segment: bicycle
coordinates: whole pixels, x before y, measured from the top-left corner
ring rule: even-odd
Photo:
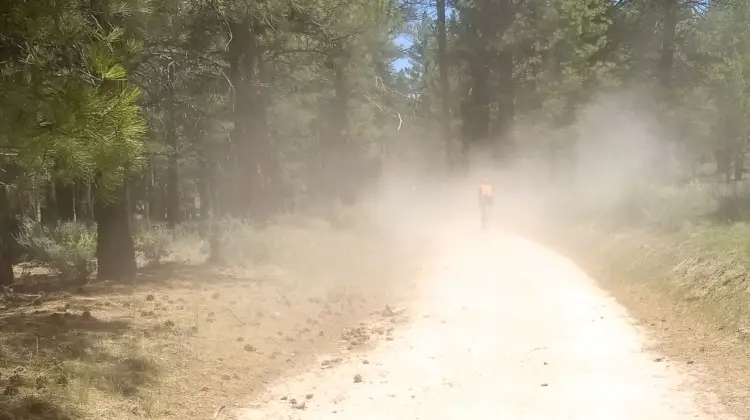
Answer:
[[[480,214],[481,230],[485,232],[489,230],[491,212],[492,206],[492,197],[483,197],[480,201],[479,206],[480,204]]]

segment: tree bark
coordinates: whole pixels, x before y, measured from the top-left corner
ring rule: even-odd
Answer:
[[[340,43],[336,43],[331,49],[327,58],[327,67],[333,74],[335,95],[331,100],[326,111],[326,123],[327,131],[322,140],[322,151],[324,180],[323,185],[329,199],[337,199],[350,204],[353,200],[353,191],[356,176],[353,169],[355,156],[349,151],[349,127],[348,110],[351,91],[347,70],[349,59],[346,47]],[[342,177],[341,173],[348,173],[348,177]]]
[[[43,194],[43,200],[44,204],[41,209],[41,223],[47,226],[53,226],[57,225],[59,218],[57,210],[56,196],[55,192],[54,183],[50,181],[45,183],[42,188]]]
[[[13,260],[13,248],[14,240],[11,236],[13,219],[11,211],[10,201],[8,196],[7,189],[2,185],[0,185],[0,286],[9,286],[14,283]]]
[[[500,125],[506,125],[508,117],[514,114],[512,106],[508,106],[508,96],[499,99],[496,94],[508,92],[512,101],[512,55],[499,50],[497,44],[516,19],[517,9],[520,3],[510,0],[479,0],[456,7],[468,27],[462,41],[469,74],[468,88],[462,104],[462,154],[466,155],[470,148],[480,144],[485,148],[491,147],[490,140],[491,119],[490,106],[496,102],[502,107]],[[490,69],[501,70],[504,74],[496,81],[502,86],[494,90],[495,83],[491,83]],[[508,58],[510,59],[511,71],[506,73]],[[463,156],[464,163],[468,157]]]
[[[447,47],[446,14],[446,0],[437,0],[437,18],[438,40],[438,56],[439,78],[441,93],[441,127],[447,162],[448,170],[452,171],[455,164],[453,153],[453,145],[451,131],[450,96],[450,86],[448,78]]]
[[[228,208],[231,214],[240,217],[250,216],[256,220],[265,220],[270,216],[276,203],[273,189],[278,178],[277,158],[273,152],[268,125],[266,96],[263,92],[263,82],[268,76],[265,71],[261,47],[257,44],[262,26],[259,22],[230,22],[232,38],[227,51],[227,56],[230,67],[229,78],[233,85],[234,125],[231,136],[236,149],[230,152],[232,178],[223,195],[228,202]]]
[[[170,87],[166,103],[166,138],[169,149],[167,176],[167,201],[166,210],[168,226],[173,229],[180,221],[181,209],[179,183],[178,151],[177,144],[177,136],[175,124],[174,99],[174,92]]]
[[[199,220],[207,220],[210,216],[212,208],[212,196],[211,192],[212,188],[211,181],[211,174],[210,170],[205,163],[200,163],[200,175],[197,181],[197,191],[200,203],[199,204]]]
[[[74,203],[75,221],[91,224],[93,221],[93,210],[91,193],[90,184],[82,180],[77,180],[74,185],[74,192],[75,196]]]
[[[465,135],[468,137],[464,140],[470,147],[481,143],[485,143],[488,139],[490,130],[490,117],[489,79],[488,69],[483,61],[476,59],[469,63],[471,85],[462,117],[464,123],[466,127]]]
[[[740,150],[736,153],[734,161],[734,180],[739,181],[743,179],[744,169],[744,148],[740,147]]]
[[[134,245],[130,225],[130,217],[127,190],[127,186],[120,186],[106,200],[102,199],[101,194],[97,194],[94,212],[97,224],[97,252],[98,266],[97,279],[102,280],[114,280],[129,279],[135,276],[137,268]]]
[[[662,25],[662,44],[659,63],[659,79],[661,84],[664,89],[668,89],[672,86],[672,81],[674,62],[675,46],[676,28],[679,16],[679,5],[678,0],[662,0],[663,11],[664,15]]]
[[[514,60],[513,53],[506,51],[500,51],[498,58],[498,63],[497,67],[498,77],[498,93],[497,97],[498,109],[497,117],[494,123],[496,128],[493,132],[496,144],[493,150],[495,160],[499,161],[507,159],[512,151],[513,140],[512,135],[515,116],[515,102],[514,97],[515,91],[513,74]]]
[[[166,221],[166,196],[165,187],[155,172],[152,164],[149,179],[148,195],[149,209],[148,217],[151,221]]]
[[[75,218],[75,192],[73,184],[64,182],[58,180],[55,183],[54,192],[55,190],[55,198],[58,218],[62,222],[72,222]]]
[[[631,78],[634,82],[638,83],[648,79],[654,76],[654,68],[653,55],[658,49],[658,45],[657,34],[655,29],[660,17],[658,2],[652,1],[644,2],[639,22],[638,29],[632,40],[632,64],[629,69]]]
[[[732,172],[731,169],[732,164],[731,153],[728,149],[720,149],[715,152],[717,167],[717,174],[722,175],[728,183],[731,179]]]

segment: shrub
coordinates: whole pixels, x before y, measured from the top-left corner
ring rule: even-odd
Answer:
[[[47,227],[31,221],[24,221],[18,239],[19,244],[23,247],[28,256],[48,266],[66,280],[78,280],[82,281],[88,279],[95,269],[96,241],[96,232],[93,228],[81,223],[67,222],[54,227]]]
[[[135,226],[134,232],[134,243],[136,252],[141,253],[148,263],[156,263],[160,262],[162,258],[169,255],[170,247],[172,240],[172,234],[168,228],[158,225],[143,224]]]
[[[341,230],[363,230],[370,226],[371,222],[362,208],[355,206],[347,206],[336,200],[329,210],[328,217],[328,221],[333,228]]]
[[[269,227],[263,228],[244,220],[229,217],[211,220],[208,230],[208,238],[210,246],[210,261],[219,263],[224,262],[260,264],[268,262],[270,252],[270,248],[273,244],[269,240],[272,236],[263,231]]]

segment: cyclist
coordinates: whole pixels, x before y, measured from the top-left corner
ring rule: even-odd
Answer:
[[[478,196],[481,215],[481,225],[483,230],[486,230],[488,228],[488,224],[489,212],[493,205],[493,187],[487,178],[483,178],[483,179],[479,186]]]

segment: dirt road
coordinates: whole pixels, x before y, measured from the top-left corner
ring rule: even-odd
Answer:
[[[419,298],[403,308],[410,321],[400,324],[401,314],[378,320],[373,329],[394,327],[392,335],[384,334],[377,346],[368,352],[330,355],[308,373],[281,381],[237,416],[243,420],[312,419],[486,419],[715,419],[731,419],[690,377],[690,365],[679,365],[645,351],[646,337],[619,305],[602,292],[570,262],[537,245],[510,235],[472,235],[447,241],[440,257],[419,284]]]

